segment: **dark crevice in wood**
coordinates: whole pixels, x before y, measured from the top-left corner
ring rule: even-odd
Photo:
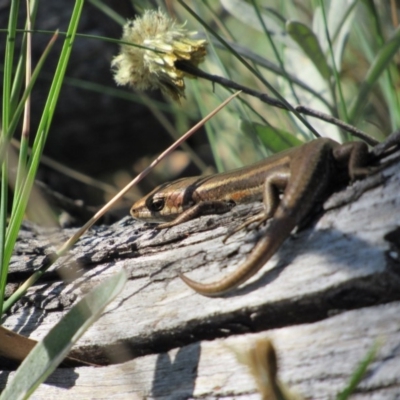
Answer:
[[[206,320],[200,320],[188,321],[185,326],[177,327],[170,331],[159,331],[147,337],[137,337],[133,340],[110,345],[101,348],[87,347],[82,347],[74,353],[74,357],[80,358],[86,361],[104,365],[106,364],[124,362],[144,355],[164,353],[174,348],[180,347],[204,340],[212,340],[250,332],[254,333],[279,328],[320,321],[342,312],[375,305],[384,304],[400,300],[400,276],[388,273],[382,273],[381,275],[350,281],[336,288],[320,294],[302,298],[299,302],[288,301],[264,305],[266,307],[246,308],[238,312],[226,314],[222,313]]]

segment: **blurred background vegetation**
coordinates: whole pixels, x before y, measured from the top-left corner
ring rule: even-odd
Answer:
[[[399,73],[399,1],[345,0],[329,1],[227,0],[184,1],[206,25],[219,35],[293,106],[301,104],[334,116],[354,125],[379,140],[400,126]],[[110,62],[118,52],[118,45],[98,39],[77,36],[45,148],[45,154],[71,168],[117,187],[124,185],[172,140],[171,135],[180,135],[229,95],[229,90],[203,79],[187,80],[186,98],[180,106],[156,92],[137,93],[127,88],[115,87],[110,69]],[[124,214],[132,199],[144,193],[160,182],[182,176],[229,169],[253,162],[272,153],[313,138],[312,133],[292,113],[270,106],[251,96],[243,95],[207,124],[206,135],[199,133],[189,143],[194,153],[178,151],[165,160],[125,205]],[[275,97],[274,93],[205,27],[198,22],[179,1],[121,0],[117,2],[93,0],[85,2],[77,33],[117,39],[121,37],[123,23],[146,10],[160,7],[179,22],[188,21],[186,26],[208,40],[208,55],[200,68]],[[73,199],[82,199],[85,205],[98,205],[111,195],[42,164],[38,178],[53,190]],[[70,1],[40,0],[34,30],[65,31],[69,21],[72,6]],[[37,126],[62,44],[61,36],[55,44],[32,92],[31,130]],[[340,141],[352,139],[350,135],[329,124],[314,118],[306,118],[320,134]],[[41,55],[50,35],[38,32],[33,34],[33,66]],[[0,26],[7,26],[9,2],[3,2]],[[21,29],[25,22],[24,7],[21,7],[18,24]],[[4,52],[5,34],[3,30],[1,42]],[[21,42],[22,33],[18,33],[17,44]]]

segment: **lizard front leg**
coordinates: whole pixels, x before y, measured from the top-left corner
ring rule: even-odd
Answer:
[[[264,183],[263,192],[263,198],[264,210],[250,218],[227,234],[222,241],[225,243],[227,239],[237,232],[245,228],[254,223],[257,223],[256,228],[271,218],[272,218],[279,204],[280,199],[280,195],[285,189],[290,176],[289,169],[285,166],[274,172],[274,174],[267,176]]]

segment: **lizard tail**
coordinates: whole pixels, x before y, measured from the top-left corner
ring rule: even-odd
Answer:
[[[214,297],[222,295],[242,284],[259,271],[274,254],[290,234],[296,225],[294,219],[288,216],[283,216],[280,218],[274,218],[265,235],[259,241],[254,248],[247,260],[242,264],[231,274],[218,281],[206,284],[195,281],[180,273],[180,278],[190,287],[199,294],[210,297]]]

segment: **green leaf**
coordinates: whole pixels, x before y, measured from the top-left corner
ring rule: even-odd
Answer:
[[[24,399],[28,398],[39,385],[49,376],[65,357],[68,353],[73,345],[82,335],[99,317],[104,309],[121,291],[127,279],[125,269],[121,271],[99,285],[83,299],[78,302],[49,332],[44,339],[37,343],[36,345],[22,363],[16,372],[12,380],[6,387],[0,397],[0,400],[9,400]]]
[[[240,127],[243,132],[247,132],[249,130],[253,130],[255,129],[260,139],[263,143],[271,152],[275,153],[297,146],[304,144],[301,140],[297,139],[292,133],[270,126],[263,125],[255,122],[242,120],[240,123]]]
[[[302,23],[297,21],[287,21],[286,25],[286,29],[288,33],[292,38],[298,44],[320,72],[321,76],[327,80],[331,77],[331,72],[326,60],[326,58],[322,50],[318,40],[313,31],[309,27]]]
[[[338,71],[341,71],[342,57],[344,48],[348,41],[348,37],[352,28],[355,14],[355,8],[359,0],[349,0],[345,2],[339,1],[330,2],[325,5],[328,11],[327,19],[329,35],[330,35],[333,47],[334,53],[335,64]],[[314,12],[313,19],[313,24],[312,28],[320,44],[322,51],[327,55],[329,50],[329,45],[326,34],[326,28],[321,7],[317,7]]]

